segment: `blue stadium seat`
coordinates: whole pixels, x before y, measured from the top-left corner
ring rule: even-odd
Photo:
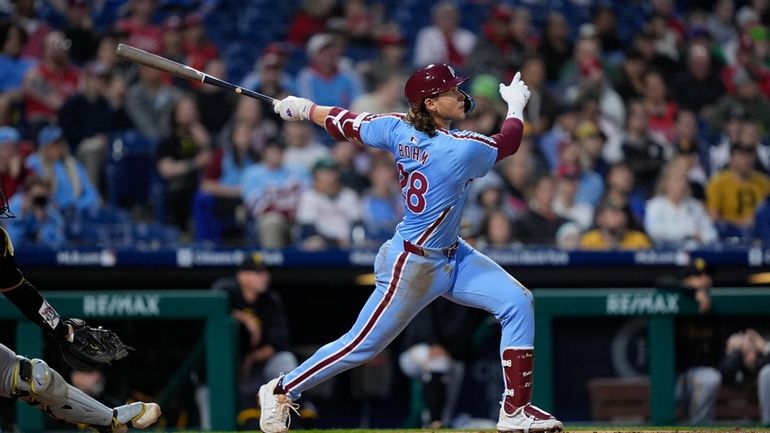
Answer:
[[[69,240],[77,245],[97,247],[110,247],[127,246],[131,244],[131,218],[126,210],[116,207],[107,205],[100,208],[74,212],[67,217],[66,235]]]
[[[159,223],[154,222],[152,223],[139,223],[132,226],[132,239],[134,247],[140,249],[151,249],[153,250],[161,248],[175,247],[179,245],[181,234],[177,228]]]
[[[155,171],[154,160],[154,152],[155,142],[141,135],[137,131],[130,129],[116,133],[112,138],[110,144],[110,155],[106,166],[107,192],[108,202],[113,205],[127,207],[146,204],[149,198],[151,173]]]

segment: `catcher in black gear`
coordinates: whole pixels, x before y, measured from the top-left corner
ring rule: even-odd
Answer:
[[[29,359],[16,354],[4,345],[0,344],[0,397],[22,399],[44,411],[54,418],[75,424],[86,424],[101,433],[124,433],[130,428],[145,428],[153,424],[160,415],[160,407],[154,403],[135,402],[114,408],[107,407],[69,384],[41,359]],[[13,244],[7,232],[0,226],[0,290],[26,317],[34,322],[59,343],[63,357],[68,364],[75,369],[92,369],[107,365],[128,355],[130,347],[124,345],[116,334],[107,329],[89,327],[83,320],[77,319],[62,320],[57,312],[24,277],[15,264]],[[2,184],[0,179],[0,218],[12,218]]]

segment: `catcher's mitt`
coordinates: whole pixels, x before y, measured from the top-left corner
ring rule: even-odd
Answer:
[[[86,325],[86,322],[80,319],[68,319],[64,323],[73,327],[72,341],[60,341],[60,347],[63,358],[73,369],[82,370],[92,370],[106,365],[110,365],[112,361],[125,358],[133,348],[123,344],[119,337],[112,331],[101,327],[95,328]]]

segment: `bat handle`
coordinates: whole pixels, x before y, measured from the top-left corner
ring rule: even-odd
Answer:
[[[202,72],[201,82],[208,84],[214,85],[228,89],[236,93],[246,95],[270,103],[274,103],[275,99],[271,97],[233,84],[228,82],[206,74]]]

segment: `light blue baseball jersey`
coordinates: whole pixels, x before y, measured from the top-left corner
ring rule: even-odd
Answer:
[[[369,146],[387,150],[394,155],[405,205],[405,216],[397,228],[401,236],[410,242],[432,248],[445,247],[454,243],[459,235],[461,218],[467,197],[469,184],[472,179],[484,176],[494,165],[498,152],[494,141],[488,137],[475,132],[439,129],[433,138],[415,129],[412,125],[403,120],[403,115],[393,114],[367,116],[362,122],[359,130],[361,141]]]

